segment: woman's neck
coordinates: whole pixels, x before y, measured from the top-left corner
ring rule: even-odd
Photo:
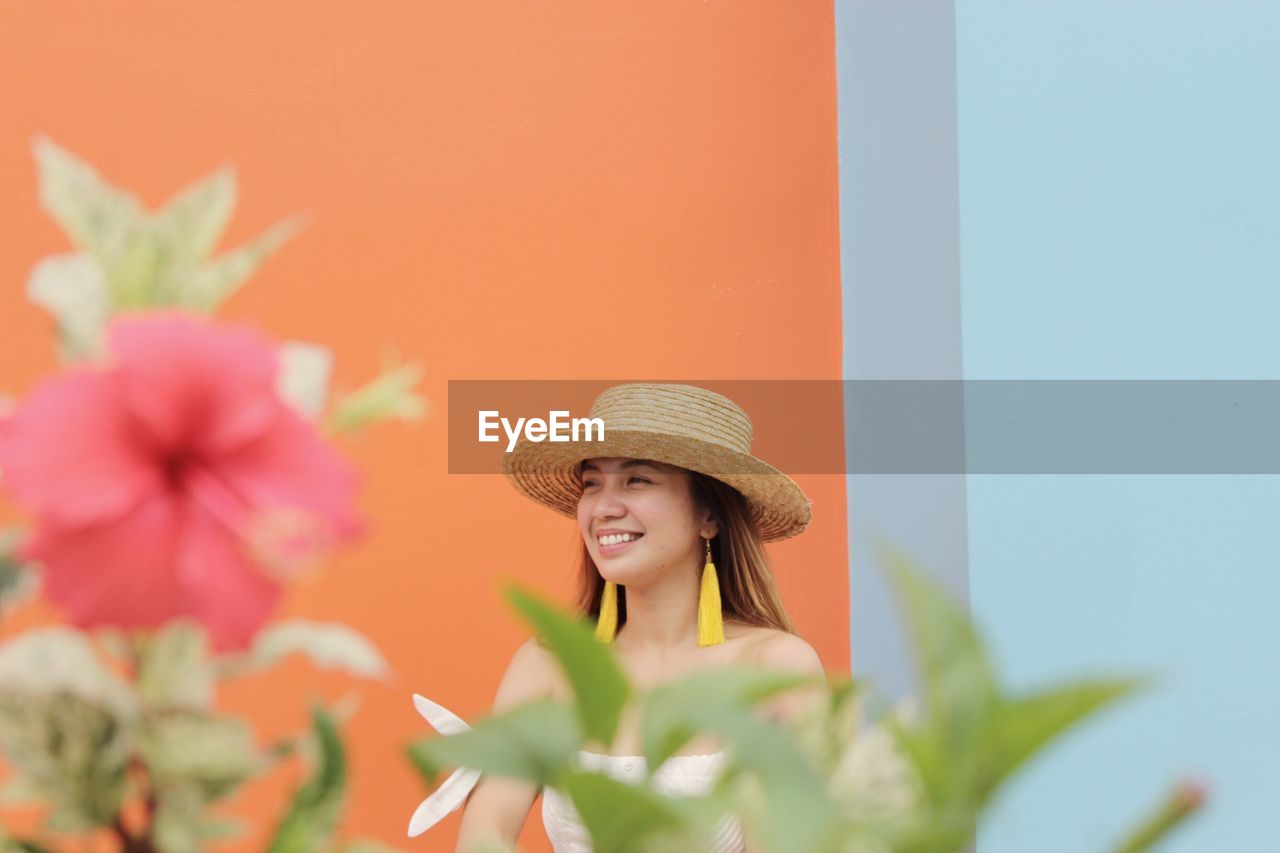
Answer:
[[[699,570],[691,565],[684,568],[669,571],[657,582],[644,586],[629,585],[625,587],[626,607],[626,622],[619,631],[614,643],[620,648],[649,653],[660,653],[697,646],[698,627],[697,622],[701,579]]]

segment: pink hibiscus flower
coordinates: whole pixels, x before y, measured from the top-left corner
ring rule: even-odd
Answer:
[[[277,353],[272,343],[253,328],[224,326],[177,310],[123,315],[107,331],[109,362],[106,366],[80,367],[44,382],[0,422],[0,475],[11,494],[35,515],[35,531],[23,547],[23,557],[43,564],[45,592],[78,626],[155,627],[179,615],[196,618],[207,627],[216,650],[245,648],[278,603],[283,579],[339,541],[358,536],[363,528],[352,507],[358,476],[276,392]]]

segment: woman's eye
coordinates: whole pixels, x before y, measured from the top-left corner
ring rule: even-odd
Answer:
[[[651,483],[652,481],[646,478],[638,476],[633,476],[628,479],[628,483],[634,482]],[[581,485],[584,490],[590,487],[597,485],[597,482],[593,480],[583,481]]]

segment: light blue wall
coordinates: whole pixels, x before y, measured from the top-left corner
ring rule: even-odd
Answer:
[[[963,352],[966,378],[1215,379],[1279,377],[1280,230],[1280,4],[1265,3],[1109,2],[959,3],[956,20]],[[968,486],[971,609],[992,638],[1006,679],[1021,688],[1077,673],[1151,671],[1164,677],[1149,693],[1115,706],[1062,741],[1011,788],[978,838],[981,853],[1063,853],[1104,848],[1181,773],[1201,773],[1210,787],[1210,806],[1162,850],[1264,851],[1278,849],[1274,804],[1280,801],[1280,678],[1280,484],[1274,476],[970,476]]]
[[[966,379],[1175,379],[1280,378],[1280,48],[1280,4],[1269,2],[974,2],[954,7],[955,116],[958,210],[960,351],[954,362]],[[1153,672],[1162,679],[1146,694],[1118,703],[1064,737],[1015,779],[980,831],[978,853],[1071,853],[1105,849],[1182,774],[1197,774],[1210,786],[1208,808],[1160,849],[1175,852],[1280,850],[1275,826],[1280,780],[1280,480],[1264,476],[970,476],[961,502],[970,608],[990,642],[1006,684],[1022,689],[1073,676]],[[873,165],[856,146],[871,113],[847,114],[845,92],[877,88],[881,103],[897,99],[922,110],[910,78],[851,79],[856,63],[840,64],[842,220],[851,205],[843,184]],[[865,282],[853,279],[856,216],[844,222],[846,376],[857,376],[857,335],[876,322]],[[850,482],[854,668],[859,660],[859,618],[858,590],[874,570],[856,559],[857,514],[874,515]],[[837,2],[837,52],[850,42],[850,22],[872,27],[875,2]],[[950,519],[929,515],[901,541],[905,547],[955,537]],[[924,28],[952,21],[952,3],[904,2]],[[869,671],[889,671],[903,662],[884,652],[864,640],[862,660]],[[895,219],[896,239],[918,240],[919,251],[935,249],[941,238]],[[889,315],[905,336],[913,321]],[[862,196],[858,205],[895,204]]]
[[[844,377],[849,380],[924,379],[957,380],[961,378],[959,259],[957,204],[954,28],[948,4],[926,4],[904,0],[855,0],[836,5],[840,172],[840,196]],[[851,659],[854,675],[871,679],[886,700],[918,695],[908,646],[886,578],[872,563],[871,543],[877,534],[909,548],[961,602],[967,599],[967,540],[964,476],[854,473],[847,478],[851,617]],[[846,412],[861,404],[847,385]],[[857,418],[846,416],[846,429],[852,429]],[[962,413],[957,410],[956,429],[962,427]]]

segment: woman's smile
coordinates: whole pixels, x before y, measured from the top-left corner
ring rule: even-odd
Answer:
[[[620,535],[609,535],[602,537],[599,546],[600,553],[602,557],[612,556],[624,552],[637,543],[644,534],[627,534],[626,536]]]

